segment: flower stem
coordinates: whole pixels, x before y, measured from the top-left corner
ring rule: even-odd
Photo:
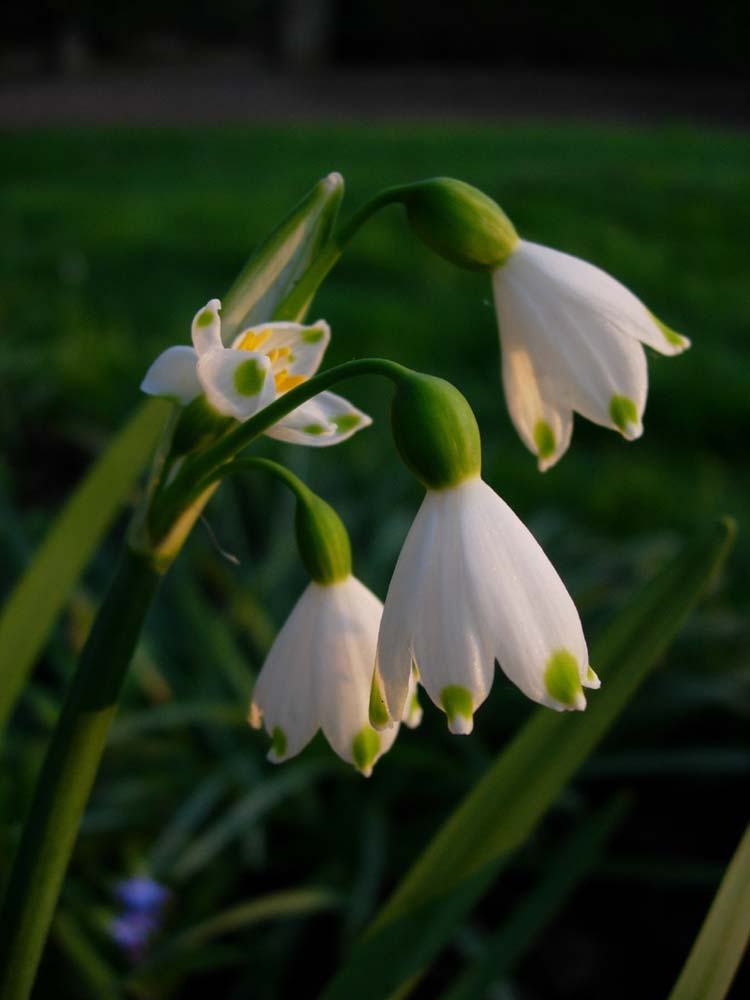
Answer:
[[[90,793],[116,708],[120,689],[136,643],[161,578],[160,570],[146,557],[127,548],[86,643],[51,740],[19,846],[0,915],[0,939],[3,943],[4,960],[0,972],[0,1000],[26,1000],[30,992],[83,812]]]
[[[152,533],[157,540],[161,539],[180,514],[205,487],[215,471],[262,433],[300,405],[340,381],[363,375],[379,375],[394,380],[410,374],[410,370],[395,362],[378,358],[366,358],[343,363],[314,376],[295,388],[288,391],[229,432],[207,450],[186,463],[181,471],[156,499],[151,520]]]
[[[344,249],[348,243],[370,217],[382,208],[398,201],[404,187],[393,187],[384,190],[364,204],[341,229],[337,235],[331,240],[287,296],[276,308],[273,318],[278,321],[285,320],[298,320],[325,278],[341,257]]]

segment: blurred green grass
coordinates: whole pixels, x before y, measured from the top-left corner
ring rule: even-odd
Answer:
[[[584,257],[615,274],[670,325],[693,338],[693,349],[678,359],[651,358],[645,437],[632,445],[577,418],[571,449],[559,466],[542,477],[513,431],[501,397],[497,334],[488,280],[452,269],[418,244],[394,208],[368,223],[320,293],[312,312],[329,320],[334,336],[327,363],[376,353],[451,378],[477,411],[484,441],[486,477],[537,533],[577,598],[588,627],[594,628],[696,524],[728,511],[740,520],[740,537],[724,587],[701,610],[604,752],[562,806],[563,817],[577,816],[588,800],[624,784],[637,792],[636,817],[608,872],[627,871],[628,888],[616,882],[624,914],[641,912],[632,881],[651,887],[649,925],[699,914],[712,889],[704,863],[728,858],[737,838],[741,780],[747,776],[750,691],[747,663],[750,483],[746,446],[750,401],[747,234],[750,222],[750,136],[678,127],[644,130],[552,124],[543,126],[416,128],[398,126],[5,132],[0,160],[0,440],[0,581],[6,587],[97,449],[132,409],[145,367],[165,345],[186,341],[196,307],[227,289],[252,248],[321,175],[339,169],[348,185],[344,214],[386,185],[444,173],[474,183],[501,202],[523,236]],[[358,783],[318,745],[286,781],[262,762],[263,740],[240,724],[253,670],[304,582],[292,545],[291,507],[268,483],[228,484],[207,512],[220,543],[243,559],[239,571],[222,562],[200,524],[159,603],[86,825],[76,867],[86,893],[106,891],[106,866],[118,874],[149,854],[157,874],[181,884],[181,921],[202,919],[245,894],[287,886],[309,877],[353,892],[339,934],[344,944],[441,818],[519,723],[526,704],[500,677],[469,742],[450,739],[430,708],[418,734],[405,734],[369,783]],[[267,445],[337,506],[353,534],[356,571],[381,597],[420,494],[391,451],[384,387],[364,381],[344,390],[377,418],[375,426],[334,452]],[[90,606],[111,570],[111,546],[94,563],[17,719],[11,761],[26,788]],[[323,927],[306,947],[290,932],[261,938],[252,960],[266,972],[268,997],[285,974],[274,965],[292,940],[304,955],[316,942],[321,949],[311,974],[323,981],[337,958]],[[6,815],[19,815],[14,784],[7,779],[0,792]],[[677,941],[662,972],[665,989],[683,954]],[[715,816],[710,837],[692,826],[698,808]],[[681,888],[675,903],[652,898],[669,878]],[[264,789],[275,807],[258,822],[255,788]],[[596,941],[599,932],[583,910],[584,932]],[[241,858],[211,847],[237,843]],[[168,712],[170,699],[187,704],[184,714]],[[674,852],[675,873],[659,859]],[[242,831],[246,808],[256,819]]]

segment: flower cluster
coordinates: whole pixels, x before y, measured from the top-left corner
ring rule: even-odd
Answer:
[[[393,743],[402,722],[413,728],[421,719],[417,686],[446,714],[451,733],[466,734],[472,731],[474,713],[488,696],[497,666],[531,700],[558,711],[586,709],[585,690],[598,688],[578,612],[561,579],[529,530],[481,477],[481,447],[475,417],[463,397],[448,383],[392,365],[389,374],[396,386],[391,417],[394,441],[405,464],[427,491],[396,564],[384,604],[352,575],[348,535],[335,513],[286,470],[266,460],[255,460],[287,482],[298,496],[297,533],[301,556],[312,578],[274,642],[255,687],[248,721],[256,728],[264,726],[272,742],[269,759],[277,763],[298,754],[320,728],[337,754],[366,775]],[[440,178],[393,190],[388,200],[402,200],[413,229],[430,247],[455,264],[491,274],[501,340],[503,385],[512,421],[543,472],[558,461],[569,446],[575,412],[632,440],[640,435],[648,385],[644,345],[671,356],[686,349],[690,342],[658,321],[637,298],[615,279],[587,262],[522,239],[494,201],[462,182]],[[186,408],[199,399],[216,414],[242,422],[315,375],[331,336],[327,323],[271,322],[241,331],[228,348],[221,343],[220,303],[215,298],[194,316],[191,346],[170,347],[151,366],[141,387],[149,394],[170,397]],[[335,445],[372,421],[343,398],[311,388],[310,397],[264,431],[273,438],[302,445]]]

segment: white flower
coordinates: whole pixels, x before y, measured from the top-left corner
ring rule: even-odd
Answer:
[[[557,462],[570,444],[574,411],[596,423],[615,429],[631,440],[640,436],[649,378],[642,343],[663,354],[672,355],[685,351],[690,342],[659,322],[635,295],[604,271],[580,259],[521,239],[505,264],[493,271],[493,288],[500,329],[503,383],[511,418],[526,446],[537,455],[542,472]]]
[[[369,777],[376,760],[390,748],[396,737],[398,725],[379,733],[370,725],[368,711],[372,671],[383,604],[360,582],[351,575],[330,585],[310,582],[279,633],[265,661],[254,690],[249,720],[256,729],[263,723],[273,743],[268,759],[277,763],[294,756],[308,743],[320,727],[337,754]],[[414,725],[419,721],[419,707],[413,703],[413,688],[404,713],[407,724]]]
[[[453,733],[469,733],[473,726],[473,714],[490,692],[496,659],[505,673],[530,699],[560,711],[587,707],[582,687],[598,688],[599,680],[589,666],[587,648],[579,616],[567,590],[532,534],[493,490],[477,476],[449,488],[428,491],[406,539],[389,586],[378,639],[373,702],[380,700],[381,716],[371,711],[372,722],[381,726],[385,712],[392,719],[401,717],[408,694],[412,664],[418,668],[420,681],[435,704],[446,712]]]
[[[271,322],[242,331],[234,340],[230,348],[224,348],[221,338],[220,301],[212,298],[195,316],[192,323],[192,346],[169,347],[151,365],[141,385],[144,393],[172,399],[183,405],[204,394],[209,404],[221,414],[244,421],[278,397],[308,379],[317,371],[330,338],[330,329],[323,320],[309,326],[291,322]],[[371,423],[371,418],[341,397],[331,392],[322,392],[287,415],[266,431],[269,436],[291,443],[318,446],[337,444]]]

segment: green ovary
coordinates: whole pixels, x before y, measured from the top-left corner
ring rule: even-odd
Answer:
[[[265,368],[254,358],[250,358],[239,365],[234,372],[234,385],[237,392],[243,396],[254,396],[259,394],[263,386],[266,374]]]
[[[552,457],[555,451],[556,445],[556,441],[554,432],[551,426],[545,420],[539,420],[535,425],[533,434],[539,458],[544,459]]]
[[[369,772],[380,750],[380,737],[378,733],[367,725],[353,738],[352,751],[354,762],[358,769],[365,773]]]
[[[562,649],[554,652],[549,659],[545,672],[545,686],[549,696],[564,705],[573,706],[582,690],[576,658],[568,650]]]
[[[459,715],[470,720],[473,715],[473,702],[471,694],[468,689],[457,685],[452,685],[444,688],[441,692],[440,698],[444,711],[450,720]]]
[[[274,753],[277,758],[281,758],[285,755],[287,747],[287,738],[284,730],[277,726],[272,730],[272,748]]]
[[[637,410],[636,406],[633,400],[623,396],[614,395],[611,400],[609,409],[611,418],[618,429],[624,433],[626,432],[629,424],[637,426],[639,422]]]

